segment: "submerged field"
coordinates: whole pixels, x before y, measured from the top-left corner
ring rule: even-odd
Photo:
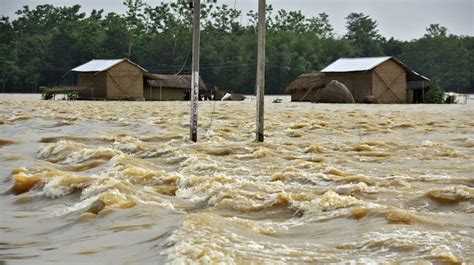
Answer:
[[[266,104],[266,143],[254,143],[255,101],[233,102],[200,102],[199,143],[189,142],[189,102],[90,102],[44,101],[0,98],[0,210],[0,261],[13,262],[121,264],[132,263],[264,263],[270,264],[346,262],[393,262],[474,263],[474,105],[336,105],[297,103]]]

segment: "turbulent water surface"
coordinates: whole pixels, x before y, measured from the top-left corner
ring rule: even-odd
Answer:
[[[19,263],[131,264],[136,263],[264,263],[268,264],[354,262],[474,263],[474,105],[332,105],[301,103],[266,104],[266,143],[254,143],[255,101],[233,102],[200,102],[199,143],[189,142],[189,102],[80,102],[0,99],[0,221],[0,262]]]

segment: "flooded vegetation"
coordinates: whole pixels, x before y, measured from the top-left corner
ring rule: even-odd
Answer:
[[[66,262],[121,263],[266,263],[270,264],[355,262],[474,263],[474,134],[474,105],[343,105],[296,103],[271,104],[269,98],[266,107],[266,143],[254,143],[255,102],[200,102],[199,143],[189,142],[189,102],[101,102],[25,101],[21,99],[0,99],[0,114],[1,218],[0,260],[7,261],[62,263]]]

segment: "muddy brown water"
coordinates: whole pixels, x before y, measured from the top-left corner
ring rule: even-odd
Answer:
[[[279,104],[266,103],[266,143],[254,143],[255,102],[200,102],[199,143],[189,142],[189,102],[79,102],[26,100],[19,98],[0,99],[0,221],[0,260],[7,263],[98,264],[225,263],[235,264],[262,263],[267,264],[356,262],[371,263],[474,263],[474,105],[334,105],[286,102]]]

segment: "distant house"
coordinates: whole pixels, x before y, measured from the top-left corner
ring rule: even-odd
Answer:
[[[145,73],[144,75],[145,79],[144,86],[143,85],[144,96],[146,100],[152,100],[175,101],[188,99],[191,86],[191,75],[168,75]],[[202,79],[200,79],[199,91],[201,95],[206,92],[207,88]]]
[[[419,103],[423,102],[424,94],[430,87],[430,80],[424,76],[417,73],[394,57],[370,57],[368,58],[342,58],[337,60],[325,68],[319,73],[306,76],[302,75],[287,87],[287,91],[292,93],[292,101],[315,101],[312,99],[317,99],[317,92],[319,88],[323,87],[322,82],[326,85],[332,80],[336,80],[344,84],[351,92],[356,102],[364,102],[368,97],[381,103]],[[300,87],[298,83],[302,84]]]
[[[79,98],[84,99],[100,99],[123,100],[144,100],[143,87],[143,74],[146,70],[127,59],[116,59],[112,60],[92,60],[71,70],[78,73],[77,84]]]

